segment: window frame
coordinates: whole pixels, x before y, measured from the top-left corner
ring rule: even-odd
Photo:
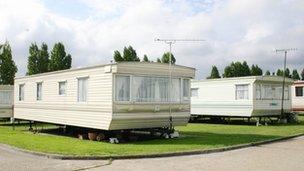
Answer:
[[[36,82],[36,101],[42,101],[42,88],[43,82]],[[39,92],[38,92],[40,89],[40,95],[39,97]],[[39,90],[39,84],[41,86]]]
[[[113,98],[115,102],[124,103],[126,103],[131,102],[132,98],[131,95],[132,97],[132,89],[131,84],[133,81],[133,77],[132,75],[124,74],[115,74],[114,77],[114,87],[113,85],[114,91],[113,91],[114,93],[113,94],[114,98]],[[129,77],[129,100],[123,101],[119,100],[118,101],[116,97],[117,93],[117,86],[116,88],[117,84],[117,76]]]
[[[182,89],[181,98],[182,103],[183,102],[187,102],[191,100],[191,80],[187,78],[182,78],[181,91]],[[188,97],[184,96],[184,81],[187,80],[188,82],[188,96],[186,96]],[[186,98],[188,99],[185,99]]]
[[[67,81],[66,80],[64,81],[59,81],[58,84],[58,95],[61,96],[66,96],[67,85]],[[64,93],[62,94],[60,94],[60,84],[61,84],[64,83],[65,89],[64,88]],[[77,81],[77,85],[78,87],[78,83]],[[77,87],[77,89],[78,89],[78,88]]]
[[[249,84],[244,83],[246,84],[235,84],[235,100],[245,100],[243,101],[248,100],[250,99],[249,94],[249,88],[250,84],[248,83]],[[237,93],[238,95],[238,93],[236,92],[241,91],[236,88],[239,86],[247,86],[247,98],[242,99],[238,99]],[[245,91],[244,89],[243,91]]]
[[[295,86],[295,97],[304,97],[304,86]],[[301,92],[301,95],[296,94],[298,93],[297,89],[299,88],[303,91],[299,91]]]
[[[18,89],[18,101],[24,101],[25,97],[25,84],[23,83],[24,84],[19,84]],[[22,93],[21,90],[21,86],[22,88]]]
[[[190,94],[191,98],[198,98],[198,92],[199,88],[191,88],[190,90]],[[191,92],[196,91],[196,96],[193,96],[193,93]]]
[[[182,80],[184,79],[188,79],[189,81],[189,88],[190,90],[191,84],[191,80],[190,78],[180,77],[172,77],[172,79],[179,79],[180,83],[180,90],[181,92],[179,101],[174,101],[168,102],[170,101],[157,102],[155,101],[147,102],[133,101],[133,90],[132,92],[133,85],[133,81],[134,77],[143,77],[162,78],[169,78],[169,76],[163,75],[156,75],[138,74],[127,74],[120,73],[116,74],[113,74],[113,101],[114,103],[129,104],[129,103],[136,104],[160,104],[158,103],[165,104],[170,104],[168,103],[177,104],[181,104],[187,102],[189,102],[191,99],[191,94],[189,90],[189,99],[190,100],[184,101],[182,98],[183,94],[182,93]],[[128,101],[120,101],[116,100],[116,84],[117,76],[128,76],[130,79],[130,96]]]
[[[86,76],[82,77],[77,77],[77,102],[80,103],[86,103],[88,102],[89,88],[89,76]],[[80,97],[79,94],[80,96],[79,85],[79,81],[82,80],[86,80],[86,94],[85,99],[84,101],[80,101]]]

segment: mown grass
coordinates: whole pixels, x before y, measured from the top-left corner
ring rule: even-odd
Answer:
[[[300,124],[273,125],[256,127],[252,125],[232,125],[192,123],[185,127],[176,127],[180,131],[181,137],[176,139],[159,139],[119,144],[112,144],[104,142],[98,142],[86,140],[81,140],[71,137],[46,134],[35,134],[27,131],[28,127],[24,125],[16,126],[15,131],[8,124],[0,123],[0,143],[7,144],[20,148],[35,151],[57,154],[76,155],[83,155],[88,156],[92,155],[105,156],[128,155],[162,153],[197,150],[210,149],[248,143],[277,138],[302,133],[304,133],[304,116],[300,116]]]

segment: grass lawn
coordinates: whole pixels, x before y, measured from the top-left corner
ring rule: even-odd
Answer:
[[[127,155],[163,153],[181,151],[199,150],[216,148],[266,140],[302,133],[304,133],[304,116],[300,116],[301,124],[293,124],[265,126],[257,127],[253,125],[234,125],[212,124],[203,124],[201,123],[189,124],[185,127],[176,127],[180,131],[181,137],[177,139],[158,139],[121,144],[113,144],[102,142],[98,142],[86,140],[79,140],[75,138],[46,134],[36,134],[26,131],[29,128],[25,126],[17,126],[16,130],[12,130],[12,127],[4,123],[0,123],[0,143],[7,144],[24,149],[55,154],[82,155],[95,155],[104,156]]]

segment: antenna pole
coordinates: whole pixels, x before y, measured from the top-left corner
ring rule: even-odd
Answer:
[[[276,49],[276,53],[283,52],[284,52],[284,66],[283,75],[282,90],[281,105],[281,119],[285,118],[284,109],[284,100],[285,90],[286,74],[286,70],[287,56],[287,52],[289,51],[293,51],[297,50],[293,48],[291,49]]]
[[[155,41],[158,41],[163,42],[169,45],[169,79],[169,87],[168,94],[169,112],[169,130],[171,133],[174,132],[173,120],[172,111],[172,97],[171,92],[173,87],[172,82],[172,44],[176,43],[177,42],[195,42],[206,41],[202,39],[155,39]],[[182,84],[181,85],[182,87]]]

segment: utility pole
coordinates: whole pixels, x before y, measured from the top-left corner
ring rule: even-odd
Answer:
[[[169,54],[170,52],[169,59],[169,86],[170,86],[168,90],[170,91],[168,91],[169,113],[169,131],[172,133],[174,130],[173,124],[172,109],[172,104],[171,91],[173,87],[172,84],[172,69],[171,71],[172,63],[172,45],[176,43],[177,42],[195,42],[206,41],[202,39],[158,39],[158,38],[154,40],[158,42],[163,42],[169,45]]]
[[[291,51],[295,51],[297,49],[293,48],[289,48],[291,49],[276,49],[275,52],[278,53],[284,52],[285,56],[284,54],[284,64],[283,75],[282,90],[281,106],[281,116],[280,116],[282,120],[285,117],[284,112],[284,100],[285,86],[286,70],[287,56],[287,52]]]

